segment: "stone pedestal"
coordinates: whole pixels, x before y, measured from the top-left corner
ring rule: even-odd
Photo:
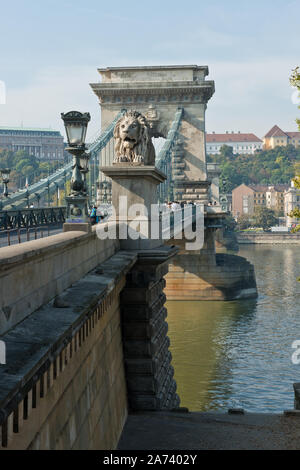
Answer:
[[[74,223],[83,224],[89,222],[89,218],[87,200],[87,194],[80,194],[75,195],[73,194],[65,198],[67,203],[67,208],[66,223]]]
[[[163,292],[165,281],[163,277],[168,271],[168,261],[178,250],[174,247],[163,247],[154,251],[140,252],[138,262],[127,276],[126,285],[121,295],[121,312],[125,365],[128,393],[129,405],[132,410],[161,410],[178,408],[180,403],[179,397],[176,393],[176,384],[173,378],[174,372],[171,362],[172,357],[169,348],[170,342],[167,335],[168,327],[166,321],[167,311],[164,305],[166,298]]]
[[[171,362],[171,354],[169,350],[170,341],[167,336],[168,326],[166,322],[167,312],[164,306],[166,298],[163,292],[165,285],[164,275],[168,272],[168,260],[178,252],[177,248],[164,246],[161,236],[161,223],[158,211],[157,198],[157,186],[167,178],[153,166],[137,166],[125,164],[102,168],[103,173],[112,179],[112,203],[115,211],[109,221],[115,221],[118,227],[121,249],[134,250],[138,252],[138,261],[126,277],[126,285],[121,294],[121,311],[122,335],[129,406],[133,410],[160,410],[178,408],[180,401],[176,393],[176,384],[173,378],[174,372]],[[156,233],[154,237],[151,226],[152,222],[156,222]],[[121,232],[125,230],[128,236],[122,239]],[[156,208],[157,212],[155,217],[152,205]],[[141,206],[133,208],[137,203]],[[138,208],[139,216],[135,213]],[[138,238],[132,237],[137,234]]]
[[[161,223],[158,210],[157,199],[157,186],[165,180],[167,177],[153,166],[137,166],[120,163],[114,166],[108,167],[102,167],[101,171],[112,180],[112,203],[114,212],[109,221],[115,221],[118,226],[118,236],[122,249],[130,250],[151,249],[157,248],[163,244],[161,236]]]

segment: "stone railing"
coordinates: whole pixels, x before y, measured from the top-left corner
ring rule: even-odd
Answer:
[[[18,245],[0,248],[0,334],[7,331],[34,311],[60,294],[71,285],[97,266],[97,265],[111,256],[119,250],[119,240],[99,240],[95,230],[89,234],[78,231],[68,232],[48,237],[44,239],[35,240]],[[103,231],[107,225],[103,224]]]

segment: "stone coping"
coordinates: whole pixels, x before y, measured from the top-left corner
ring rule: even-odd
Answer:
[[[0,425],[6,422],[9,415],[16,410],[19,404],[35,386],[59,355],[70,343],[75,335],[103,303],[108,296],[113,293],[117,286],[137,260],[137,252],[119,251],[62,293],[59,297],[38,309],[9,331],[1,336],[0,340],[5,342],[6,348],[6,365],[0,365]],[[78,234],[74,234],[75,239]]]
[[[214,81],[207,80],[197,81],[190,80],[182,81],[154,81],[148,80],[150,81],[132,82],[109,82],[97,83],[91,84],[92,89],[104,91],[103,90],[111,91],[114,90],[121,91],[129,90],[132,94],[132,89],[136,90],[136,91],[148,89],[149,87],[155,89],[159,92],[161,89],[162,93],[165,89],[171,89],[178,90],[176,89],[186,88],[191,89],[200,90],[204,88],[210,88],[214,87]]]
[[[101,167],[101,171],[106,175],[112,178],[144,178],[154,180],[157,184],[162,183],[167,179],[166,175],[154,166],[137,164],[133,164],[127,162],[123,163],[118,163],[108,167]]]
[[[87,233],[80,230],[72,230],[43,238],[5,247],[0,248],[0,270],[8,266],[28,261],[41,255],[74,243],[74,241],[78,241],[79,244],[81,240],[85,240],[88,238],[95,238],[97,235],[95,230],[105,230],[109,224],[114,224],[111,222],[102,223],[99,229],[98,225],[93,226],[91,232]]]
[[[186,69],[201,70],[208,71],[208,66],[204,65],[205,66],[200,66],[193,64],[189,65],[170,65],[144,66],[112,67],[100,68],[96,69],[100,72],[119,71],[131,71],[129,70],[136,71],[140,70],[142,71],[146,70],[144,71],[161,70]]]
[[[70,243],[77,239],[81,239],[83,236],[87,236],[84,232],[80,231],[74,231],[70,232],[53,235],[48,237],[30,241],[19,244],[9,246],[0,248],[0,270],[3,265],[8,264],[13,264],[19,261],[24,262],[24,259],[30,258],[38,255],[44,252],[51,251],[52,249],[56,249]]]

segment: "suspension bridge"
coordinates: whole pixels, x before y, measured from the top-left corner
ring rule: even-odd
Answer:
[[[190,253],[175,213],[165,236],[126,239],[118,233],[110,238],[106,236],[111,226],[122,228],[123,222],[110,220],[91,228],[90,224],[65,223],[63,233],[14,246],[0,248],[0,345],[5,347],[6,358],[0,358],[0,449],[115,449],[130,411],[153,411],[178,409],[179,403],[169,347],[166,300],[230,300],[257,296],[253,266],[242,258],[225,254],[219,255],[215,252],[214,234],[224,216],[220,206],[207,204],[211,198],[214,169],[207,166],[205,144],[205,113],[207,104],[214,92],[214,82],[207,80],[207,66],[187,66],[135,67],[98,69],[103,81],[90,85],[101,103],[101,121],[104,131],[88,148],[90,159],[99,169],[97,202],[103,202],[118,201],[125,193],[131,204],[149,205],[168,199],[195,203],[187,217],[193,226],[196,209],[203,208],[203,225],[196,227],[195,236],[202,230],[203,243]],[[156,158],[156,165],[126,166],[111,165],[114,157],[113,132],[115,124],[126,109],[137,110],[146,117],[154,139],[164,138],[164,143]],[[71,174],[72,165],[68,164],[46,179],[29,186],[26,193],[11,195],[1,214],[3,224],[19,226],[54,222],[64,218],[63,208],[24,209],[24,205],[39,195],[44,195]],[[151,222],[152,213],[148,209],[147,222]]]

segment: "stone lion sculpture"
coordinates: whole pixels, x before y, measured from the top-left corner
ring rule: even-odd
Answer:
[[[155,165],[155,150],[151,138],[149,125],[145,117],[140,113],[136,111],[129,111],[119,119],[114,129],[115,149],[115,155],[113,163],[120,163],[124,162],[143,165]]]

